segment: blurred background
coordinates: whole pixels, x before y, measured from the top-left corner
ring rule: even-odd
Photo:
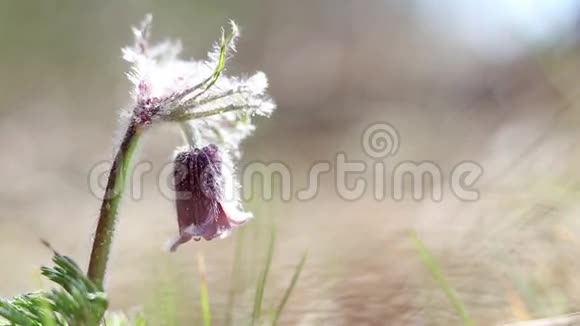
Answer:
[[[173,203],[159,194],[155,173],[146,174],[142,200],[123,203],[107,284],[114,310],[159,306],[172,310],[173,322],[187,326],[199,320],[197,253],[206,259],[212,312],[216,323],[247,318],[272,229],[276,230],[275,254],[266,292],[266,311],[279,302],[302,255],[308,253],[306,265],[280,322],[289,325],[455,325],[461,321],[414,247],[412,231],[423,241],[478,326],[580,311],[580,226],[578,201],[580,194],[579,98],[580,64],[580,2],[574,0],[434,1],[348,1],[338,0],[284,1],[280,0],[212,1],[30,1],[2,0],[0,12],[0,296],[10,296],[44,286],[37,272],[40,265],[49,263],[51,253],[39,242],[42,238],[86,267],[100,202],[90,193],[87,181],[92,166],[113,156],[119,109],[130,105],[127,65],[121,59],[120,48],[133,42],[130,28],[150,12],[154,15],[153,39],[178,38],[184,42],[184,57],[203,58],[229,18],[240,24],[242,33],[237,52],[228,69],[231,74],[265,71],[271,82],[270,92],[279,106],[271,118],[258,120],[256,134],[245,142],[242,166],[254,161],[283,163],[290,167],[295,190],[306,185],[309,168],[318,161],[334,162],[337,153],[344,152],[350,160],[374,161],[361,148],[361,137],[366,127],[382,120],[398,129],[400,150],[386,161],[389,168],[404,160],[432,161],[448,172],[463,159],[477,162],[485,172],[476,183],[481,199],[464,203],[445,189],[443,201],[375,199],[371,191],[351,202],[337,195],[333,172],[321,176],[319,192],[313,200],[260,200],[259,195],[246,205],[257,217],[227,240],[186,244],[175,255],[163,251],[166,243],[178,233]],[[179,131],[170,125],[153,129],[146,137],[139,157],[158,166],[170,160],[175,145],[180,144]],[[376,177],[371,170],[360,175],[371,184]],[[161,316],[154,324],[172,324]]]

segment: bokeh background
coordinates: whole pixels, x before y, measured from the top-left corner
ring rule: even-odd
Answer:
[[[223,324],[229,314],[240,323],[250,314],[255,287],[272,229],[276,230],[275,254],[266,292],[266,311],[278,303],[302,254],[308,253],[307,263],[280,322],[291,325],[454,325],[461,321],[416,251],[411,233],[415,232],[424,242],[478,326],[580,311],[580,288],[579,155],[580,2],[572,0],[436,1],[255,0],[239,1],[154,1],[146,0],[60,1],[2,0],[0,4],[0,296],[10,296],[42,287],[37,267],[50,261],[50,252],[39,242],[42,238],[86,267],[100,202],[86,185],[89,172],[97,162],[111,158],[120,108],[129,105],[128,67],[121,59],[120,48],[132,42],[130,28],[149,12],[154,14],[153,39],[181,38],[185,57],[203,58],[228,18],[236,20],[243,28],[236,57],[230,61],[229,73],[267,72],[278,108],[271,119],[259,119],[256,134],[245,143],[242,166],[255,161],[281,161],[291,168],[294,190],[306,185],[309,168],[318,161],[334,162],[336,154],[343,151],[349,159],[374,162],[361,148],[361,136],[367,126],[382,120],[397,128],[401,142],[398,154],[386,160],[388,167],[405,160],[436,162],[446,172],[463,159],[475,161],[485,170],[477,185],[482,197],[476,202],[461,202],[445,188],[443,201],[375,199],[371,191],[357,201],[344,201],[336,192],[333,173],[322,176],[317,197],[308,201],[259,200],[259,194],[248,204],[257,218],[226,240],[186,244],[175,255],[164,252],[165,243],[178,233],[173,203],[158,193],[155,171],[146,176],[142,200],[123,203],[107,286],[114,309],[130,310],[139,307],[163,307],[173,319],[160,316],[154,324],[195,324],[199,317],[197,254],[205,256],[214,321]],[[158,167],[167,162],[180,139],[179,131],[169,124],[150,131],[139,156]],[[362,175],[371,185],[375,177],[371,170]],[[237,258],[241,268],[232,270]]]

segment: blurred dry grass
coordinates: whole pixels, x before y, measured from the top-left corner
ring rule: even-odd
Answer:
[[[280,107],[271,120],[261,122],[256,136],[247,142],[244,162],[281,160],[291,167],[295,185],[304,185],[309,165],[344,151],[353,159],[369,160],[359,147],[363,128],[374,121],[389,121],[401,134],[401,149],[395,160],[432,160],[447,170],[463,159],[475,160],[486,170],[480,184],[481,200],[468,204],[447,196],[442,202],[376,201],[369,195],[350,203],[337,197],[331,175],[324,176],[318,198],[307,202],[251,202],[258,218],[246,227],[244,267],[236,314],[249,313],[254,280],[258,273],[269,222],[277,226],[278,240],[268,298],[280,298],[302,253],[308,250],[309,260],[281,321],[286,324],[317,325],[385,324],[396,325],[449,325],[459,320],[418,257],[409,234],[415,229],[430,249],[478,325],[571,312],[580,309],[578,218],[579,151],[578,136],[578,53],[574,47],[546,49],[506,61],[491,62],[418,24],[411,5],[388,5],[382,2],[318,1],[247,1],[242,3],[222,1],[133,2],[91,1],[38,2],[9,0],[0,3],[0,40],[4,46],[0,56],[0,180],[0,295],[7,296],[35,288],[36,268],[51,257],[39,242],[40,237],[85,264],[99,203],[87,190],[87,173],[96,162],[109,158],[118,108],[126,104],[127,87],[118,49],[130,39],[128,27],[149,11],[155,14],[154,36],[182,36],[188,55],[202,56],[228,18],[235,18],[244,29],[232,72],[263,70],[271,77],[272,92]],[[196,251],[205,253],[212,308],[218,324],[227,302],[236,237],[223,241],[188,245],[173,256],[162,251],[165,241],[176,234],[173,204],[157,194],[153,175],[147,175],[144,200],[123,205],[108,284],[115,308],[138,306],[156,291],[178,291],[180,319],[198,315]],[[179,139],[176,131],[168,127],[155,130],[145,140],[141,157],[157,164],[165,163]]]

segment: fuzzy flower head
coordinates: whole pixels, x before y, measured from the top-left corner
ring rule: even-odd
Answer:
[[[167,41],[152,46],[149,41],[151,21],[149,14],[138,28],[133,28],[135,39],[134,45],[123,49],[123,58],[132,64],[132,71],[127,75],[135,87],[133,93],[135,104],[133,115],[136,123],[146,126],[157,120],[178,122],[188,124],[196,131],[194,136],[201,137],[206,143],[219,142],[234,154],[239,154],[238,147],[240,143],[254,128],[250,118],[255,115],[269,115],[276,106],[266,93],[268,82],[265,74],[260,71],[249,77],[233,77],[224,75],[226,61],[235,51],[235,43],[239,35],[239,29],[233,21],[230,23],[231,31],[227,36],[222,28],[221,40],[215,44],[207,59],[202,61],[180,59],[181,43],[176,41]]]

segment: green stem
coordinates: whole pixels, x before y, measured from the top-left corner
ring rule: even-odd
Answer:
[[[192,128],[187,122],[179,122],[179,127],[180,125],[183,135],[184,139],[186,142],[192,149],[197,147],[197,143],[199,138],[195,131]]]
[[[102,289],[109,255],[117,217],[118,210],[127,181],[128,174],[132,159],[134,155],[137,144],[143,130],[132,120],[126,131],[123,139],[114,159],[109,175],[108,181],[101,208],[89,263],[88,276],[94,283]]]

